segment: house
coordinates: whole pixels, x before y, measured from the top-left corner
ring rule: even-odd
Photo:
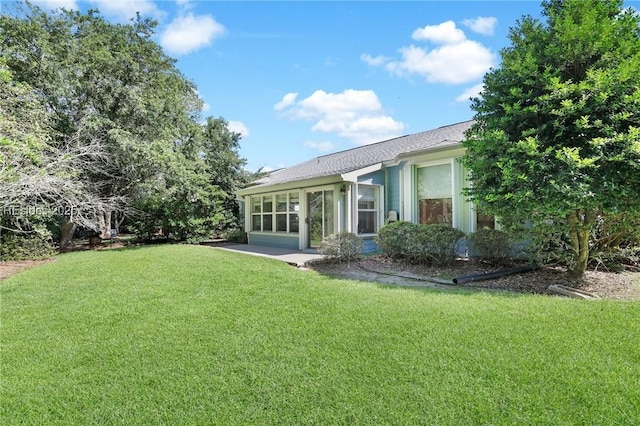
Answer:
[[[318,157],[300,164],[273,172],[237,193],[244,202],[245,227],[250,244],[264,245],[298,250],[315,249],[324,237],[342,231],[353,232],[364,240],[365,252],[376,250],[374,239],[380,227],[389,221],[403,220],[418,223],[443,223],[470,233],[482,227],[495,228],[494,217],[479,214],[461,193],[466,181],[466,172],[459,160],[466,150],[460,143],[473,122],[467,121]]]

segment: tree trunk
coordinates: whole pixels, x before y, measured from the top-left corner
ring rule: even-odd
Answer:
[[[103,239],[111,239],[111,220],[112,210],[105,210],[99,213],[99,221],[100,237]]]
[[[572,262],[567,271],[569,277],[577,279],[582,278],[587,267],[589,256],[589,242],[593,220],[595,217],[595,213],[587,209],[577,209],[567,214],[567,221],[569,228],[569,234],[572,250]]]
[[[71,243],[76,228],[76,224],[72,222],[65,218],[61,224],[60,229],[60,250],[65,248]]]

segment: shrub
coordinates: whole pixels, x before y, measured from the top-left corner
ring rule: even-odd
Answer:
[[[473,253],[473,257],[477,257],[487,262],[496,264],[504,262],[508,257],[510,243],[509,238],[507,233],[503,231],[492,229],[482,229],[468,235],[468,239],[470,247]]]
[[[421,263],[440,266],[448,264],[455,259],[458,242],[465,235],[461,230],[440,224],[415,224],[407,222],[396,222],[382,227],[376,239],[379,248],[388,256],[394,259],[403,259],[415,263]]]
[[[361,255],[363,247],[363,242],[355,234],[346,231],[336,234],[330,235],[321,242],[317,251],[328,261],[341,262],[348,262],[359,259]]]
[[[248,240],[247,233],[243,231],[240,229],[236,229],[232,230],[227,233],[226,240],[230,242],[235,242],[245,244],[249,241]]]
[[[11,232],[3,232],[0,238],[0,260],[4,261],[21,260],[36,260],[49,258],[55,255],[56,251],[50,230],[45,229],[38,229],[28,234],[24,235]]]
[[[441,224],[421,224],[415,226],[414,231],[409,234],[405,244],[406,244],[407,257],[409,261],[419,263],[438,266],[443,266],[451,263],[456,258],[456,249],[458,245],[458,241],[465,236],[464,232],[452,227]]]
[[[401,259],[406,257],[406,246],[409,235],[415,231],[417,225],[409,222],[400,221],[388,224],[382,227],[375,239],[377,245],[385,254],[393,259]]]

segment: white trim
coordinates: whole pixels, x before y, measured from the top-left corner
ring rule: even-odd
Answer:
[[[359,176],[365,175],[382,169],[383,163],[378,163],[373,165],[356,170],[342,174],[341,175],[342,179],[347,182],[351,182],[356,183]]]

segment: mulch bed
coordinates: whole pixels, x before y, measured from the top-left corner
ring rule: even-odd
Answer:
[[[460,287],[509,291],[532,294],[558,295],[548,290],[549,285],[562,285],[593,293],[602,298],[625,300],[640,299],[640,272],[625,272],[619,273],[588,270],[582,280],[570,280],[562,268],[542,268],[533,271],[521,273],[486,280],[467,282],[456,285]],[[323,262],[315,263],[312,268],[323,274],[343,277],[368,280],[374,271],[387,277],[397,275],[399,283],[413,277],[417,283],[426,277],[432,277],[448,280],[453,286],[453,278],[463,276],[488,273],[520,266],[521,264],[506,265],[497,267],[476,261],[459,259],[447,267],[430,267],[422,265],[414,265],[392,260],[382,256],[372,256],[350,264],[334,264]]]

